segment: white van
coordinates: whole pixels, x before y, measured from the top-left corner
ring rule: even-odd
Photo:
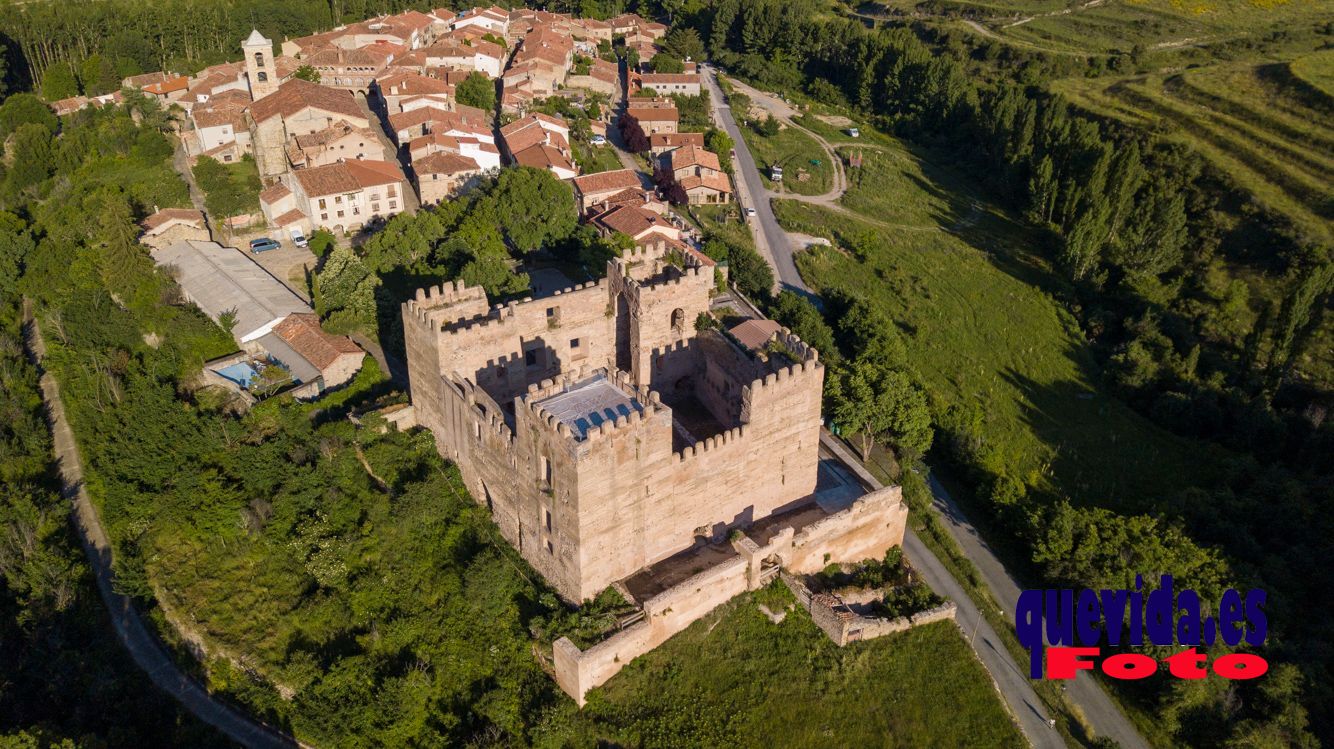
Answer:
[[[304,248],[308,247],[308,241],[300,228],[295,227],[290,230],[291,240],[297,247]]]

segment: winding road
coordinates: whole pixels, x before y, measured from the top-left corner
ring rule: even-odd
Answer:
[[[933,590],[950,598],[959,607],[955,619],[986,668],[1029,743],[1036,747],[1064,747],[1062,737],[1050,727],[1047,709],[1035,693],[1026,668],[1019,665],[961,585],[911,530],[904,538],[905,551]],[[704,76],[710,88],[715,120],[724,127],[735,143],[736,184],[744,205],[757,210],[750,224],[761,252],[772,262],[782,286],[809,291],[797,272],[793,256],[795,242],[777,222],[767,199],[752,203],[751,195],[770,196],[715,77],[717,72],[709,67]],[[942,485],[932,477],[933,506],[949,532],[978,570],[983,582],[1011,625],[1020,587]],[[1125,749],[1148,749],[1148,743],[1090,674],[1082,674],[1067,684],[1066,700],[1080,710],[1096,735],[1112,739]],[[882,486],[845,446],[825,433],[822,440],[871,490]],[[779,118],[795,128],[790,107],[743,84],[738,87]],[[785,199],[801,199],[851,213],[835,202],[842,193],[817,196],[773,195]],[[936,226],[934,230],[955,231],[978,220],[983,208],[975,202],[968,215],[953,227]],[[834,149],[821,137],[801,127],[832,155]],[[859,220],[880,223],[858,214]]]
[[[256,720],[240,710],[213,696],[194,678],[181,670],[147,626],[130,599],[115,590],[112,568],[112,550],[96,509],[85,488],[79,450],[65,412],[57,379],[41,368],[46,346],[31,311],[30,301],[24,300],[24,341],[30,357],[41,373],[40,386],[53,439],[53,450],[59,466],[65,497],[72,502],[72,521],[94,573],[98,589],[109,614],[118,639],[136,663],[150,678],[155,685],[173,697],[192,714],[243,746],[261,749],[285,749],[300,746],[294,739]]]
[[[769,200],[769,195],[724,95],[716,80],[716,72],[709,66],[702,75],[709,88],[714,119],[734,141],[734,181],[742,209],[753,208],[756,214],[748,219],[757,249],[776,270],[777,289],[789,288],[808,295],[813,293],[802,280],[795,264],[793,242],[778,223]]]

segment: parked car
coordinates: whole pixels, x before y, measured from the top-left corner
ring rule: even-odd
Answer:
[[[749,207],[745,209],[745,214],[748,218],[756,216],[756,211],[753,207]]]
[[[595,146],[601,146],[606,144],[607,140],[604,136],[600,135],[593,135],[590,139],[590,143]]]
[[[297,247],[302,248],[308,247],[308,241],[300,228],[295,228],[295,227],[290,230],[290,234],[292,241]]]
[[[281,246],[279,242],[271,238],[266,237],[262,237],[250,241],[249,245],[251,252],[257,254],[263,252],[280,248]]]
[[[847,131],[848,135],[853,138],[858,138],[860,135],[860,131],[858,127],[850,127]]]

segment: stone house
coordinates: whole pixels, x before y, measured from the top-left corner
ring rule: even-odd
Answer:
[[[459,13],[452,22],[452,29],[456,31],[467,28],[475,28],[504,38],[507,34],[509,29],[509,12],[496,6],[492,6],[487,8],[477,7]]]
[[[289,141],[287,147],[288,160],[293,169],[323,166],[341,161],[365,159],[382,156],[382,149],[374,133],[367,129],[358,128],[343,119],[328,127],[314,132],[296,136]]]
[[[675,149],[689,145],[702,149],[705,148],[704,133],[655,133],[649,137],[651,155],[656,158]]]
[[[210,233],[203,213],[196,209],[178,208],[164,208],[140,221],[140,226],[143,230],[140,240],[143,244],[156,248],[162,248],[178,242],[190,240],[205,241],[210,240]]]
[[[475,160],[455,152],[445,151],[437,151],[412,161],[412,169],[420,200],[423,205],[435,204],[457,195],[475,185],[483,171]]]
[[[376,79],[374,83],[373,94],[383,104],[383,110],[387,115],[421,107],[432,106],[447,110],[452,108],[452,98],[454,87],[441,80],[412,72],[394,71]]]
[[[289,361],[277,352],[285,350],[290,351],[311,367],[321,381],[320,391],[341,385],[352,379],[361,368],[365,354],[349,337],[328,334],[321,328],[318,315],[311,313],[291,313],[275,326],[271,333],[257,340],[260,345],[285,362]],[[301,381],[310,381],[309,375]]]
[[[369,119],[350,92],[293,78],[282,83],[275,92],[254,102],[249,109],[249,126],[257,165],[262,179],[268,179],[286,173],[288,166],[286,147],[289,139],[327,129],[342,120],[355,128],[368,131],[371,127]]]
[[[320,85],[366,94],[370,92],[373,82],[397,55],[407,51],[403,45],[381,42],[368,46],[351,49],[332,47],[318,51],[306,58],[305,63],[314,68],[320,75]]]
[[[670,151],[664,156],[665,168],[678,191],[684,194],[685,202],[692,204],[715,204],[731,202],[732,189],[728,176],[722,171],[717,155],[693,145],[689,145]]]
[[[603,203],[609,198],[626,190],[641,190],[642,185],[638,172],[629,168],[579,176],[572,180],[576,202],[580,213],[587,213],[593,206]]]
[[[227,163],[239,160],[241,156],[253,150],[246,114],[251,102],[249,93],[241,90],[230,89],[211,97],[205,102],[192,107],[188,116],[194,128],[194,142],[189,144],[191,153],[207,155]]]
[[[679,114],[675,107],[664,107],[660,106],[646,107],[632,105],[626,109],[624,116],[633,127],[637,127],[646,140],[655,134],[661,133],[672,134],[678,132]]]
[[[409,159],[415,161],[433,153],[444,152],[455,153],[473,160],[483,170],[499,169],[501,160],[499,150],[493,145],[474,137],[441,133],[433,133],[411,140],[407,146]]]
[[[396,163],[381,161],[361,160],[334,163],[330,165],[297,170],[290,175],[287,185],[291,192],[292,206],[308,218],[313,228],[327,228],[336,232],[355,231],[375,216],[387,218],[402,212],[406,207],[405,197],[410,188],[406,178]],[[283,204],[274,204],[271,210],[282,210]]]

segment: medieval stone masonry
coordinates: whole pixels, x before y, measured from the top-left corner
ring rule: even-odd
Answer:
[[[737,592],[762,584],[761,573],[787,561],[814,572],[831,560],[874,558],[901,541],[907,514],[896,490],[871,502],[817,503],[823,367],[816,351],[782,328],[758,346],[695,322],[708,309],[715,282],[713,269],[689,257],[669,264],[661,253],[647,247],[610,262],[606,278],[548,296],[491,307],[482,291],[459,282],[418,292],[402,309],[412,397],[418,423],[434,432],[441,455],[457,463],[471,494],[488,508],[505,538],[569,601],[582,603],[613,585],[647,612],[645,629],[609,661],[578,663],[578,649],[567,643],[556,649],[558,680],[577,699],[632,659]],[[679,573],[711,555],[728,560],[713,573],[719,582],[690,594],[692,605],[652,606],[652,596],[682,596]],[[740,537],[755,559],[743,563],[735,549]]]

